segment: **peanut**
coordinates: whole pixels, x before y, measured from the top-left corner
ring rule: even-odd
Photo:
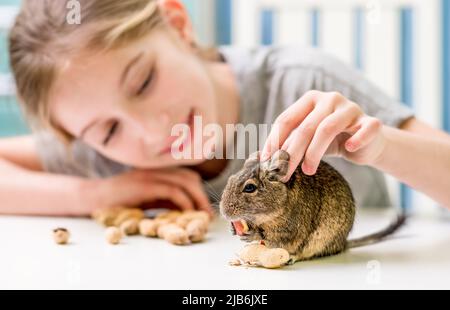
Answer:
[[[115,245],[119,244],[122,238],[122,234],[120,230],[116,227],[110,227],[106,229],[105,234],[107,240],[110,244]]]
[[[64,245],[68,243],[70,238],[70,233],[67,229],[63,228],[57,228],[53,230],[53,236],[55,243],[59,244],[60,245]]]
[[[286,264],[289,260],[290,256],[288,252],[284,249],[280,248],[274,248],[272,249],[266,249],[265,251],[261,252],[258,259],[262,267],[271,269],[276,268],[278,268]]]
[[[139,220],[137,219],[130,219],[128,220],[127,220],[120,225],[120,229],[123,235],[132,236],[130,235],[135,235],[139,233]]]
[[[186,211],[176,219],[175,223],[180,226],[180,227],[185,228],[191,220],[200,218],[204,220],[208,225],[210,221],[210,217],[208,213],[204,211]]]
[[[113,226],[119,227],[121,224],[130,219],[137,219],[138,221],[144,218],[145,216],[144,212],[140,209],[134,208],[128,208],[120,210],[113,222]]]
[[[182,228],[175,224],[166,224],[158,227],[157,233],[159,237],[175,245],[185,245],[190,243],[190,241],[187,232]]]
[[[169,222],[169,220],[165,219],[144,219],[140,221],[139,226],[139,232],[142,236],[149,237],[157,237],[157,231],[159,226],[170,223]]]
[[[262,244],[250,244],[243,249],[239,254],[240,260],[244,263],[251,266],[259,266],[270,269],[282,267],[284,265],[289,261],[290,257],[289,253],[285,249],[279,248],[268,248]]]
[[[204,221],[205,220],[201,218],[197,218],[192,220],[188,223],[186,227],[186,231],[191,242],[199,242],[203,241],[207,232],[208,228],[208,223]]]
[[[114,224],[114,222],[120,211],[124,209],[121,207],[116,207],[114,208],[107,208],[95,210],[91,215],[94,220],[100,224],[107,227],[115,225]]]

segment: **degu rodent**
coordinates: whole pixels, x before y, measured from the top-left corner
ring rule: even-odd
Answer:
[[[299,166],[288,181],[284,183],[279,180],[287,174],[289,155],[286,151],[279,150],[268,161],[260,162],[259,152],[253,153],[246,161],[242,169],[230,177],[222,195],[220,210],[223,216],[232,223],[232,229],[234,233],[240,235],[242,240],[249,242],[254,241],[261,241],[269,248],[283,248],[289,253],[289,264],[299,261],[319,257],[337,254],[350,248],[362,246],[377,242],[396,231],[405,221],[405,214],[400,214],[392,224],[382,231],[360,238],[352,240],[346,240],[353,225],[355,216],[355,202],[349,185],[340,173],[322,160],[316,173],[311,176],[304,174]]]

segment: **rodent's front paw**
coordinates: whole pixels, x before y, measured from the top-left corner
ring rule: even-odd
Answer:
[[[287,265],[292,265],[296,263],[297,262],[297,258],[291,255],[289,259],[286,264]]]

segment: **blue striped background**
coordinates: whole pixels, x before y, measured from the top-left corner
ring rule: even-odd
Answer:
[[[28,129],[22,117],[15,98],[11,96],[0,96],[0,137],[9,136],[20,134],[24,134],[28,132]],[[7,45],[7,32],[0,29],[0,74],[9,73]],[[0,6],[17,6],[20,2],[20,0],[0,0]]]
[[[261,43],[264,45],[271,45],[273,42],[273,32],[274,14],[273,10],[269,10],[265,9],[267,10],[262,10],[261,15]]]
[[[320,28],[319,22],[320,24],[320,11],[317,9],[313,9],[311,12],[311,45],[315,47],[317,47],[320,45],[319,38],[320,30],[319,26]]]
[[[450,132],[450,0],[442,0],[442,43],[443,48],[442,50],[443,60],[442,79],[443,83],[442,87],[443,91],[442,98],[443,96],[443,120],[442,120],[444,129],[448,132]]]
[[[216,26],[216,43],[220,45],[227,45],[231,44],[232,40],[232,21],[231,23],[232,15],[232,0],[216,0],[215,13],[216,23],[215,28]]]
[[[400,27],[401,35],[400,60],[401,58],[400,69],[401,101],[408,106],[413,108],[414,104],[413,97],[413,73],[413,50],[414,52],[413,43],[413,11],[409,8],[403,8],[400,12]],[[410,209],[412,205],[412,190],[406,184],[401,184],[401,200],[402,208]]]
[[[354,63],[355,67],[361,70],[364,69],[364,61],[363,57],[364,53],[364,33],[365,29],[364,16],[364,12],[363,8],[357,7],[354,12],[354,40],[353,39],[354,45]]]

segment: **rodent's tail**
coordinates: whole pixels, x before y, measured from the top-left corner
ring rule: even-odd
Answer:
[[[404,225],[408,217],[404,211],[399,214],[395,220],[389,226],[382,230],[378,232],[362,237],[350,240],[347,241],[346,247],[347,249],[352,248],[364,246],[372,244],[377,243],[383,240],[387,237],[395,232]]]

